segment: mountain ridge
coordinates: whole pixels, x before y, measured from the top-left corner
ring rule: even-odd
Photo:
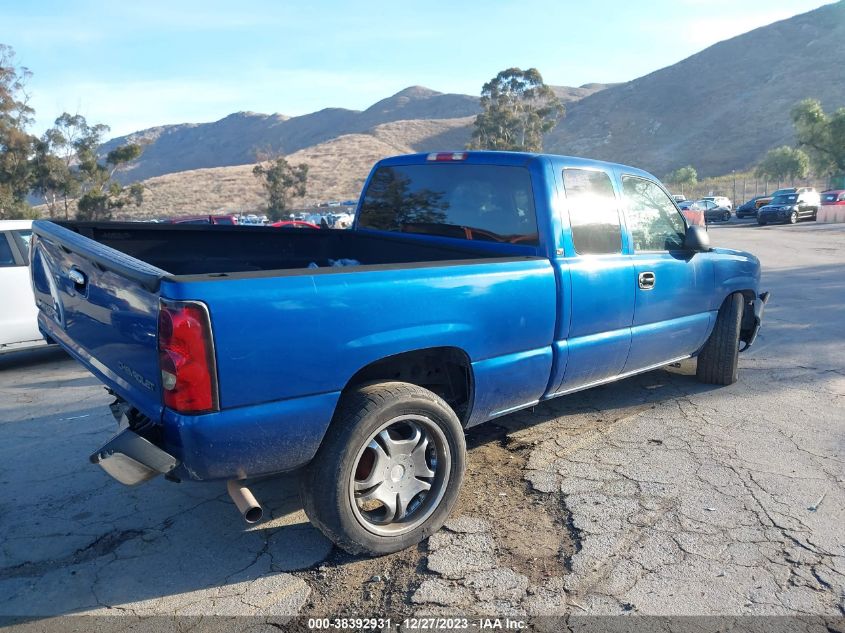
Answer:
[[[818,98],[827,110],[845,105],[845,87],[839,79],[845,66],[845,2],[838,2],[764,26],[711,46],[675,64],[588,96],[569,107],[566,117],[546,139],[546,150],[637,165],[661,175],[681,165],[692,164],[702,175],[719,175],[752,167],[768,149],[795,142],[789,110],[804,97]]]
[[[153,127],[109,140],[99,148],[102,155],[126,142],[140,142],[146,146],[142,158],[118,175],[124,183],[180,171],[254,163],[258,154],[289,154],[346,134],[367,133],[382,124],[399,121],[452,119],[475,115],[480,111],[479,98],[474,96],[440,92],[414,84],[360,111],[343,108],[331,107],[303,115],[292,117],[277,113],[267,114],[244,111],[233,113],[216,121],[204,123],[183,123]],[[578,87],[552,87],[564,103],[570,103],[603,89],[609,84],[594,84]]]
[[[828,112],[845,104],[845,84],[838,80],[845,63],[845,0],[747,32],[713,45],[677,63],[621,84],[584,84],[578,87],[551,86],[567,107],[567,115],[545,139],[545,151],[607,160],[641,167],[661,177],[681,165],[692,164],[701,176],[722,175],[751,168],[769,149],[794,142],[789,110],[804,97],[818,98]],[[260,200],[260,189],[248,169],[234,168],[255,163],[257,151],[282,154],[311,166],[307,202],[356,196],[371,164],[388,153],[462,149],[469,140],[480,100],[474,96],[443,93],[415,84],[360,111],[332,107],[297,117],[240,112],[211,123],[190,123],[156,127],[113,140],[103,146],[104,151],[133,138],[149,141],[140,160],[120,177],[126,182],[158,176],[154,189],[169,192],[160,199],[150,190],[150,213],[167,214],[167,200],[181,200],[178,188],[197,193],[193,181],[202,181],[211,192],[194,212],[240,206],[235,191],[248,192],[248,200]],[[225,178],[229,167],[240,184],[217,189],[214,178]],[[189,196],[172,209],[181,211],[200,198]]]

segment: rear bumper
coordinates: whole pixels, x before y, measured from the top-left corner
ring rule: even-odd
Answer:
[[[765,307],[770,297],[770,292],[764,292],[759,294],[753,303],[753,325],[748,335],[742,339],[747,344],[739,351],[745,351],[753,344],[757,337],[762,324],[762,320]]]
[[[170,479],[199,481],[241,479],[294,470],[307,464],[317,451],[334,413],[340,392],[334,392],[228,410],[202,415],[181,415],[166,408],[160,425],[146,418],[141,430],[130,424],[127,417],[137,418],[131,404],[119,399],[112,405],[112,412],[123,430],[90,456],[90,461],[100,466],[111,476],[125,485],[134,486],[164,473]]]
[[[172,473],[176,477],[195,481],[239,479],[293,470],[307,464],[314,456],[332,419],[341,392],[333,392],[225,410],[202,415],[184,415],[165,409],[163,417],[163,449],[177,458],[180,463]]]

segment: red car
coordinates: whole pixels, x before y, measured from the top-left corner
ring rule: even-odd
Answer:
[[[817,214],[817,221],[828,223],[840,223],[845,222],[845,189],[823,191],[820,195],[820,204]]]
[[[319,226],[309,222],[296,220],[292,220],[288,221],[278,221],[270,224],[270,226],[280,228],[307,229],[319,229]]]
[[[828,190],[820,194],[821,200],[821,205],[825,206],[830,205],[845,206],[845,190]]]
[[[706,228],[705,208],[696,201],[690,200],[686,200],[678,203],[678,205],[682,213],[687,219],[690,225],[705,226]]]

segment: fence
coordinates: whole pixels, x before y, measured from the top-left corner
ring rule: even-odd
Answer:
[[[796,181],[779,181],[763,178],[757,178],[750,174],[736,174],[710,178],[704,178],[695,185],[682,187],[676,186],[669,188],[674,194],[682,194],[689,199],[696,199],[706,196],[727,196],[737,206],[754,197],[770,194],[777,189],[787,187],[815,187],[819,192],[831,188],[831,179],[827,177],[811,177]]]

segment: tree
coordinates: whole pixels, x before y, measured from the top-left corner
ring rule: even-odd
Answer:
[[[107,154],[104,165],[97,160],[96,149],[100,143],[100,136],[108,127],[99,125],[87,129],[95,130],[87,139],[78,153],[82,195],[77,202],[78,211],[76,217],[81,220],[107,220],[112,218],[112,212],[127,206],[139,206],[143,201],[144,186],[140,183],[124,186],[114,179],[115,172],[122,166],[138,158],[143,150],[142,146],[130,143],[116,148]]]
[[[539,71],[534,68],[524,71],[519,68],[512,68],[502,71],[482,87],[480,104],[483,110],[475,119],[470,149],[479,149],[542,152],[544,135],[552,130],[566,113],[564,107],[551,89],[545,84]]]
[[[26,199],[32,184],[32,166],[30,161],[35,140],[25,129],[31,124],[34,111],[28,104],[28,96],[25,90],[25,83],[31,75],[28,69],[16,65],[13,48],[0,43],[0,218],[22,217],[31,213]]]
[[[687,186],[691,188],[697,184],[697,171],[690,165],[679,168],[669,174],[665,177],[665,181],[670,184],[680,186],[682,194],[684,191],[684,187]]]
[[[89,157],[95,156],[97,146],[103,134],[108,130],[107,126],[101,125],[89,126],[83,116],[63,113],[45,133],[36,145],[34,192],[42,197],[48,208],[51,217],[56,217],[62,210],[65,219],[69,219],[71,200],[80,195],[83,180],[79,165],[82,156]]]
[[[255,165],[253,175],[261,180],[268,198],[268,203],[266,210],[269,217],[274,220],[283,219],[291,197],[303,197],[306,192],[308,165],[304,163],[294,166],[290,165],[283,157],[278,157],[268,162]]]
[[[759,177],[770,178],[777,181],[779,189],[782,179],[798,179],[805,178],[809,171],[810,160],[807,154],[801,150],[787,146],[783,146],[768,151],[755,170],[755,175]]]
[[[90,125],[82,115],[63,113],[37,143],[34,162],[35,166],[34,191],[43,197],[52,218],[63,212],[65,219],[69,218],[72,199],[76,198],[76,219],[95,220],[111,219],[113,211],[131,205],[140,205],[143,199],[143,186],[138,183],[125,187],[114,179],[115,172],[122,166],[138,158],[143,151],[139,144],[127,144],[110,151],[102,164],[97,152],[103,137],[110,128],[102,124]]]
[[[825,113],[819,101],[814,99],[805,99],[796,105],[791,113],[799,148],[806,149],[816,172],[820,174],[845,174],[845,107],[841,107],[830,115]]]

